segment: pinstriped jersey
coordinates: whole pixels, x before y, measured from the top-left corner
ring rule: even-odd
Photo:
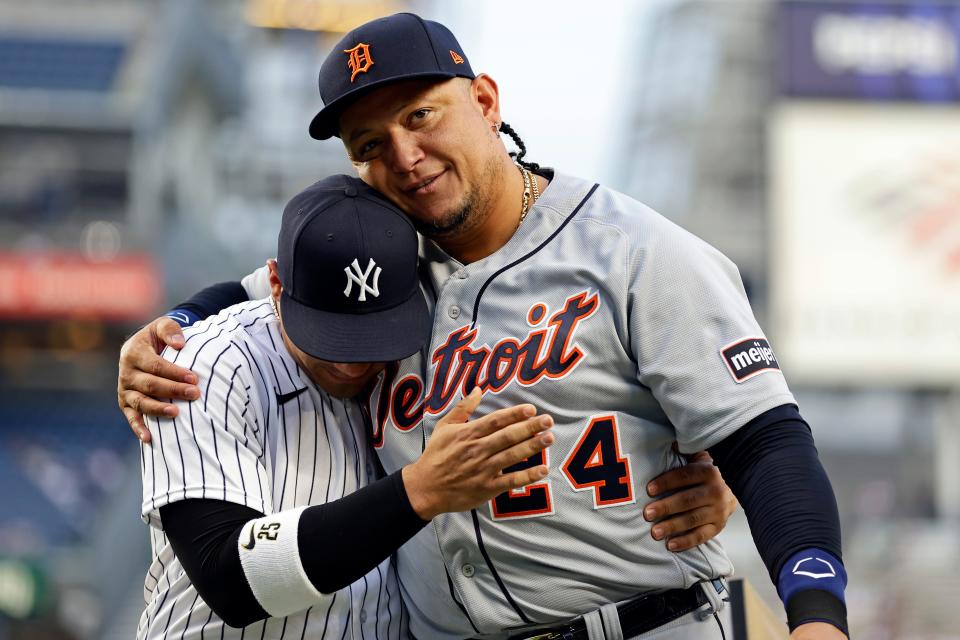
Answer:
[[[377,477],[366,434],[368,429],[363,407],[355,401],[333,398],[311,381],[286,350],[275,315],[268,299],[239,304],[183,331],[187,342],[181,351],[165,350],[163,357],[195,371],[202,394],[197,402],[177,402],[179,414],[175,419],[151,419],[154,444],[141,447],[143,489],[142,518],[150,525],[152,560],[144,586],[145,609],[137,631],[137,638],[299,638],[370,640],[407,638],[407,622],[393,565],[387,560],[349,587],[325,596],[307,610],[282,618],[269,618],[240,630],[226,626],[200,598],[181,567],[163,531],[158,509],[179,499],[206,498],[238,503],[267,514],[302,506],[321,504],[346,496]]]
[[[386,470],[393,471],[417,458],[443,413],[476,384],[485,391],[480,413],[528,401],[555,418],[555,444],[525,465],[550,464],[546,480],[499,497],[473,512],[441,515],[402,548],[399,555],[400,580],[416,637],[448,638],[501,633],[507,629],[560,620],[649,591],[683,587],[732,572],[732,566],[716,540],[676,555],[652,538],[642,514],[647,481],[682,462],[671,443],[688,453],[712,446],[767,409],[794,402],[774,356],[751,311],[736,267],[719,252],[633,199],[581,180],[557,174],[510,241],[494,254],[464,266],[427,241],[421,249],[421,267],[435,319],[430,349],[385,371],[371,399],[374,443]]]

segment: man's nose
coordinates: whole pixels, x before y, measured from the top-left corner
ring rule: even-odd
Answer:
[[[402,173],[407,173],[412,171],[424,156],[423,152],[416,138],[411,132],[405,131],[399,131],[393,133],[390,137],[389,147],[388,151],[391,168],[395,171]]]

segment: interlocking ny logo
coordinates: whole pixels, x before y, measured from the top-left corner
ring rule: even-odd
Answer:
[[[358,301],[362,302],[366,301],[366,294],[368,293],[377,298],[380,294],[378,286],[378,282],[382,269],[376,265],[374,260],[370,258],[365,271],[362,271],[357,259],[355,258],[349,267],[345,267],[344,270],[348,278],[346,287],[344,291],[344,295],[349,298],[354,282],[360,287]],[[373,282],[372,286],[368,285],[367,281],[372,271],[373,275]]]
[[[351,71],[351,81],[352,83],[358,74],[367,72],[374,63],[370,54],[370,45],[363,43],[359,43],[356,47],[342,51],[348,54],[348,66]]]

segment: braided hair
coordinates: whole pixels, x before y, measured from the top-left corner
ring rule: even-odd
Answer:
[[[541,166],[537,163],[525,161],[523,159],[527,151],[525,144],[513,128],[505,122],[501,122],[498,130],[508,135],[512,139],[520,152],[509,152],[510,157],[519,165],[530,171],[536,172]]]

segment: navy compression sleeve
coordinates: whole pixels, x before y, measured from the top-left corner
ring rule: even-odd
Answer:
[[[767,411],[709,450],[726,481],[743,506],[758,551],[785,602],[791,629],[805,621],[822,620],[846,630],[846,613],[841,585],[826,586],[845,578],[841,558],[841,538],[838,509],[831,484],[819,460],[810,429],[794,405],[784,405]],[[839,567],[837,580],[824,580],[822,586],[806,584],[799,588],[784,579],[783,568],[789,559],[792,563],[797,553],[809,549],[823,550]]]
[[[182,326],[189,326],[197,321],[218,313],[223,309],[238,303],[249,300],[248,294],[239,281],[232,281],[218,283],[210,286],[193,295],[187,300],[178,304],[166,315],[174,319]]]
[[[331,593],[356,581],[388,557],[425,525],[410,505],[399,471],[336,501],[307,508],[301,515],[298,533],[300,558],[307,576],[318,592]],[[168,504],[160,508],[163,527],[176,555],[198,593],[217,615],[231,627],[242,627],[269,616],[256,599],[246,579],[238,553],[238,538],[245,523],[265,515],[245,506],[213,499],[189,499]]]

